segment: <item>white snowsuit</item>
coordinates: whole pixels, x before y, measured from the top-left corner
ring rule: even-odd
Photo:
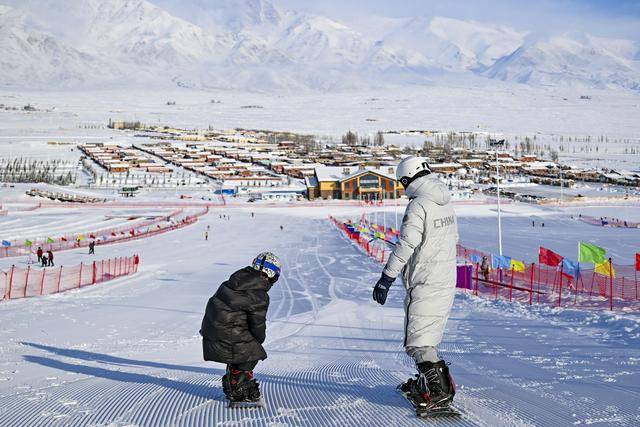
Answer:
[[[405,299],[405,348],[410,355],[420,362],[420,350],[435,352],[435,348],[441,341],[443,333],[454,300],[456,281],[456,246],[458,239],[457,221],[453,208],[449,202],[451,197],[446,185],[437,178],[434,173],[414,180],[405,191],[410,200],[405,212],[398,242],[386,265],[384,272],[388,277],[396,278],[401,271],[407,292]]]

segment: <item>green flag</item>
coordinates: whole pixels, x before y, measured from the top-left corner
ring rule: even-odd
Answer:
[[[600,264],[606,261],[605,255],[606,251],[605,249],[588,243],[579,242],[579,247],[578,262],[588,262],[596,264]]]
[[[54,243],[54,239],[53,239],[49,237],[47,237],[47,243]]]
[[[25,239],[25,246],[30,246],[34,243],[32,241],[27,239],[26,241]]]

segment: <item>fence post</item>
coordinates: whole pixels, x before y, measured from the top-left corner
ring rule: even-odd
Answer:
[[[47,271],[46,268],[42,270],[42,276],[40,290],[40,296],[44,295],[43,294],[43,289],[46,272]]]
[[[511,273],[511,277],[509,293],[509,301],[512,302],[513,281],[514,279],[514,269],[512,266]]]
[[[613,269],[612,258],[609,258],[609,266],[610,286],[610,310],[613,311]]]
[[[27,289],[28,285],[28,282],[30,270],[30,264],[27,269],[27,271],[25,281],[25,286],[23,298],[24,297],[26,298]]]
[[[11,295],[12,289],[13,279],[14,275],[15,265],[12,265],[10,275],[9,286],[9,290],[8,299],[11,299]]]
[[[83,266],[83,264],[81,261],[80,266],[78,280],[78,288],[82,287],[81,286],[81,282]]]
[[[530,293],[529,304],[532,305],[533,285],[534,276],[535,270],[535,263],[532,263],[531,268],[530,287]]]
[[[478,296],[478,292],[479,268],[479,263],[476,263],[475,278],[475,287],[474,292],[476,296]]]
[[[57,285],[57,289],[56,293],[59,293],[60,291],[60,287],[62,271],[63,268],[64,267],[60,266],[59,275]]]
[[[96,263],[97,262],[93,261],[92,270],[92,284],[95,284],[96,282]]]
[[[559,289],[558,302],[558,307],[562,306],[561,305],[562,290],[563,280],[563,264],[561,264],[560,275]]]
[[[101,264],[100,277],[100,281],[102,281],[104,277],[104,260],[101,260]]]

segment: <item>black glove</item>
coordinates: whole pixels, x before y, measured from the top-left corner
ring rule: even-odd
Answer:
[[[373,290],[373,299],[380,304],[384,305],[386,301],[388,291],[395,279],[392,278],[382,273],[381,277],[376,284]]]

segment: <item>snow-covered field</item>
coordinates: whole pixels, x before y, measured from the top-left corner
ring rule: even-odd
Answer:
[[[391,289],[389,303],[382,308],[371,300],[371,289],[382,269],[339,235],[326,219],[327,215],[356,218],[363,213],[358,207],[272,208],[250,207],[213,210],[195,225],[147,239],[97,248],[97,258],[140,253],[141,267],[137,276],[59,295],[0,303],[0,426],[47,425],[257,425],[424,425],[394,388],[415,369],[402,349],[404,292],[398,283]],[[640,346],[640,319],[632,314],[598,313],[523,307],[458,295],[441,349],[451,368],[459,389],[455,400],[465,415],[459,420],[439,423],[445,425],[609,425],[632,426],[640,423]],[[202,362],[199,326],[207,299],[230,273],[247,264],[256,253],[269,249],[283,257],[284,275],[272,290],[266,348],[270,357],[255,369],[267,402],[263,410],[227,410],[219,382],[225,366]],[[576,241],[588,234],[621,257],[640,242],[639,230],[603,229],[571,220],[570,213],[515,204],[505,206],[505,250],[513,255],[542,243],[560,251],[575,251]],[[492,206],[457,206],[463,243],[493,250],[495,213]],[[92,259],[84,249],[57,253],[58,266]],[[529,226],[531,217],[546,221],[544,233]],[[638,207],[628,207],[628,214],[638,217]],[[388,208],[386,221],[394,221],[392,208]],[[209,242],[202,234],[211,225]],[[221,213],[229,214],[230,220],[219,219]]]

